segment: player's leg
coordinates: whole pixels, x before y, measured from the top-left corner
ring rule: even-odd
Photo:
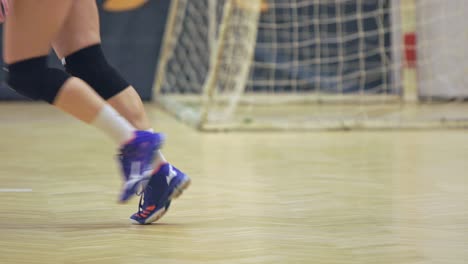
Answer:
[[[96,91],[101,96],[119,112],[124,117],[137,128],[143,130],[150,129],[151,127],[147,117],[141,100],[138,94],[135,90],[107,61],[102,51],[101,46],[100,30],[98,9],[95,0],[81,0],[79,1],[74,1],[72,8],[63,26],[54,39],[53,43],[53,47],[59,58],[64,59],[67,71],[73,75],[79,77],[89,83]],[[100,76],[95,76],[95,73]]]
[[[73,75],[81,78],[87,82],[123,116],[138,129],[151,129],[141,99],[135,90],[107,61],[101,49],[99,18],[96,2],[92,0],[75,1],[64,25],[57,35],[53,42],[53,46],[58,56],[64,60],[67,71]],[[188,186],[189,178],[184,174],[176,169],[168,170],[170,166],[159,151],[154,166],[155,170],[147,188],[144,193],[144,208],[153,208],[145,220],[147,222],[156,220],[155,216],[161,216],[167,209],[171,199]],[[173,178],[172,185],[167,184],[166,178]],[[172,171],[177,171],[178,175],[171,176]],[[164,179],[164,184],[159,184],[159,179]]]
[[[26,71],[29,66],[34,66],[38,72],[40,67],[43,72],[34,79],[40,79],[45,71],[46,63],[45,57],[48,53],[50,49],[50,40],[58,30],[68,11],[71,6],[71,1],[65,1],[55,4],[55,1],[43,1],[45,2],[23,1],[13,1],[11,7],[10,13],[5,23],[4,38],[4,60],[9,66],[10,76],[9,80],[19,84],[15,77],[16,72],[20,74]],[[57,106],[63,110],[72,114],[82,120],[89,123],[93,118],[94,113],[102,106],[103,102],[98,99],[91,98],[85,108],[78,110],[74,109],[74,106],[67,106],[61,103],[62,100],[58,100],[58,91],[61,87],[54,87],[43,93],[51,93],[43,95],[39,89],[34,88],[36,93],[29,96],[32,97],[49,97],[44,99],[52,103],[55,100],[59,101]],[[64,86],[64,90],[69,90],[74,91],[74,87],[82,85],[78,80],[72,79],[64,74],[57,73],[56,80],[53,86]],[[47,19],[43,16],[46,14],[55,14]],[[26,90],[22,93],[28,93]],[[64,96],[65,100],[68,96]]]
[[[130,148],[137,149],[139,154],[146,156],[137,160],[142,168],[147,169],[154,153],[154,149],[138,147],[144,142],[148,143],[155,148],[160,144],[160,135],[146,132],[138,131],[101,98],[83,81],[57,69],[47,67],[47,58],[51,41],[62,25],[72,5],[73,0],[42,0],[40,1],[12,1],[11,8],[4,27],[4,60],[7,64],[7,81],[12,88],[34,99],[42,99],[62,110],[87,123],[93,124],[105,132],[123,146],[123,150]],[[126,163],[131,163],[136,160],[126,155],[123,162],[125,172]],[[134,179],[135,184],[125,186],[133,191],[138,180]],[[142,169],[135,178],[144,179]],[[127,172],[126,177],[130,178]]]
[[[61,29],[56,35],[52,43],[54,49],[58,57],[62,59],[68,72],[74,76],[78,77],[85,81],[103,98],[126,119],[139,130],[151,130],[151,126],[148,119],[141,100],[137,92],[107,61],[101,48],[101,43],[99,17],[97,5],[95,0],[81,0],[79,1],[74,1],[70,11]],[[163,156],[159,152],[155,160],[158,164],[166,161]]]

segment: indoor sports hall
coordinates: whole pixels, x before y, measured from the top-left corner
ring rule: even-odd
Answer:
[[[466,0],[242,0],[98,0],[103,51],[112,65],[133,85],[143,100],[151,125],[167,136],[162,151],[167,160],[189,175],[192,183],[178,199],[172,201],[164,216],[149,225],[134,224],[128,218],[140,210],[138,195],[123,205],[118,203],[122,179],[113,142],[97,129],[77,120],[46,103],[19,95],[6,82],[7,71],[0,73],[0,264],[33,263],[139,264],[154,263],[206,263],[423,264],[468,264],[468,7]],[[48,65],[63,70],[61,62],[51,50]]]

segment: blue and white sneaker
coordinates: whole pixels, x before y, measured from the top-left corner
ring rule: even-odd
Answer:
[[[182,193],[190,184],[191,180],[188,176],[176,168],[166,162],[154,173],[140,199],[138,212],[134,214],[130,217],[130,221],[134,224],[149,224],[158,220],[166,213],[169,208],[172,199],[178,198]]]
[[[133,139],[122,147],[118,156],[123,173],[124,181],[124,185],[121,193],[119,199],[120,202],[126,202],[134,195],[138,193],[138,190],[143,190],[145,186],[148,182],[151,176],[152,166],[156,151],[162,146],[164,139],[163,134],[144,131],[136,131]]]

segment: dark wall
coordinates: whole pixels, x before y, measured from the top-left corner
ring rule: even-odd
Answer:
[[[104,0],[98,0],[100,16],[102,41],[104,51],[108,59],[124,76],[131,84],[133,84],[144,100],[150,100],[152,93],[152,86],[158,60],[160,47],[165,25],[170,0],[149,0],[146,4],[139,8],[134,10],[119,12],[110,12],[103,9]],[[4,71],[0,71],[0,79],[2,83],[0,86],[0,99],[6,100],[25,99],[6,87],[4,81]],[[56,67],[61,67],[60,62],[52,53],[50,61],[51,66]]]

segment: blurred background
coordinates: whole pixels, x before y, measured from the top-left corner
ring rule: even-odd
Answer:
[[[152,88],[171,0],[151,1],[110,1],[98,0],[101,24],[103,47],[109,59],[137,89],[144,100],[150,100],[152,96]],[[279,67],[273,70],[266,67],[259,66],[252,68],[253,82],[248,88],[257,91],[264,91],[268,88],[259,81],[274,78],[279,80],[290,79],[297,79],[306,80],[296,87],[291,84],[279,84],[274,89],[278,91],[290,91],[296,88],[300,91],[315,90],[316,86],[315,81],[321,78],[320,84],[323,90],[337,93],[338,86],[334,77],[338,71],[347,72],[352,70],[358,62],[359,58],[347,61],[339,68],[338,61],[327,62],[321,65],[322,69],[315,65],[284,67]],[[259,63],[280,65],[294,60],[294,56],[310,58],[311,54],[306,54],[307,50],[316,49],[316,43],[309,47],[300,54],[293,54],[290,49],[275,50],[271,45],[272,41],[271,31],[261,28],[258,33],[258,44],[255,51],[255,61]],[[361,89],[368,90],[374,89],[390,78],[390,69],[385,72],[372,70],[385,63],[379,53],[365,57],[365,70],[370,73],[367,81],[362,88],[358,80],[346,83],[343,92],[355,92]],[[259,23],[286,23],[291,22],[291,8],[272,8],[264,1]],[[344,3],[342,13],[347,14],[355,12],[357,8],[364,9],[363,12],[378,12],[382,10],[388,10],[390,5],[388,1],[352,2]],[[298,28],[299,38],[305,40],[324,35],[336,35],[338,29],[336,24],[328,23],[323,25],[318,29],[312,25]],[[324,5],[316,4],[307,4],[297,9],[303,14],[313,15],[317,8],[319,13],[325,12],[328,17],[334,16],[338,18],[339,6],[330,3]],[[344,21],[342,25],[347,34],[357,34],[359,30],[365,32],[375,32],[378,28],[377,21],[367,17],[362,23],[362,28],[358,30],[358,24],[352,20]],[[371,50],[377,50],[381,44],[386,51],[386,56],[391,57],[390,48],[390,31],[386,30],[383,36],[383,44],[379,42],[379,35],[371,35],[366,38],[366,49]],[[0,89],[0,99],[7,100],[23,99],[25,98],[6,88],[4,82]],[[357,37],[343,45],[342,55],[355,52],[358,48],[359,42]],[[336,57],[340,42],[327,43],[327,50],[324,59]],[[280,43],[288,43],[292,37],[283,30],[274,41]],[[389,28],[390,21],[389,12],[384,12],[382,18],[383,28]],[[53,53],[51,57],[51,65],[60,68],[61,64]],[[208,7],[208,1],[202,0],[197,3],[188,3],[188,5],[196,5]],[[269,4],[284,4],[288,5],[288,1],[277,1]],[[0,72],[2,82],[5,74]],[[222,8],[222,2],[216,4]],[[205,56],[205,60],[209,61],[209,56]],[[392,92],[398,92],[397,86]]]
[[[446,104],[450,108],[436,109],[441,114],[431,117],[429,113],[433,108],[425,109],[429,102],[465,101],[468,95],[466,72],[468,65],[465,44],[467,40],[466,23],[462,11],[465,5],[462,0],[455,0],[443,5],[436,1],[392,1],[386,0],[316,1],[256,0],[251,2],[239,0],[162,1],[129,1],[111,0],[98,1],[104,50],[109,59],[135,87],[145,101],[155,101],[180,118],[180,111],[190,111],[195,117],[190,122],[202,127],[214,123],[237,123],[241,120],[259,121],[273,129],[284,125],[286,121],[272,122],[270,117],[261,116],[262,109],[255,106],[261,104],[283,104],[281,98],[288,97],[288,107],[307,101],[307,107],[320,105],[331,106],[330,102],[351,102],[362,110],[351,114],[348,109],[333,108],[322,111],[316,108],[290,112],[311,126],[317,123],[347,122],[351,128],[375,126],[375,123],[386,123],[378,126],[388,128],[391,121],[398,127],[431,126],[441,122],[461,122],[466,118],[452,113],[464,111],[464,105]],[[0,87],[0,100],[25,99],[5,87],[4,81]],[[166,101],[163,95],[182,95],[194,94],[190,106],[178,99]],[[51,65],[62,67],[55,56],[51,53]],[[287,122],[287,127],[303,129],[297,122]],[[252,95],[268,96],[268,100],[250,99]],[[208,95],[209,106],[199,102]],[[343,126],[330,124],[329,128],[343,128]],[[174,105],[179,105],[184,110],[174,110]],[[378,108],[383,102],[387,109]],[[274,112],[279,120],[282,113]],[[387,114],[375,116],[376,111]],[[403,103],[410,107],[401,108]],[[247,104],[249,113],[244,112]],[[0,81],[5,77],[2,71]]]
[[[466,100],[468,93],[467,72],[468,62],[466,20],[463,14],[465,3],[460,0],[454,0],[444,4],[433,0],[424,2],[413,0],[398,1],[380,0],[326,1],[299,0],[293,1],[279,0],[261,1],[223,0],[131,1],[110,0],[98,1],[104,50],[109,59],[136,88],[144,100],[154,102],[181,120],[203,130],[265,129],[278,130],[432,128],[467,127]],[[2,83],[0,89],[0,100],[25,100]],[[60,61],[51,53],[51,64],[61,68]],[[282,105],[281,111],[274,105]],[[0,81],[5,77],[2,71]]]

